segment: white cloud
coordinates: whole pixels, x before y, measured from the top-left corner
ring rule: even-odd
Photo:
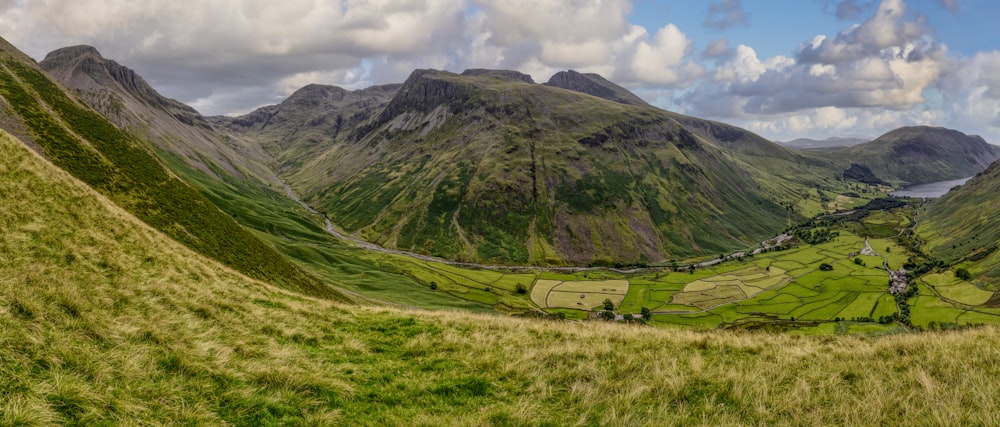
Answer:
[[[653,40],[642,40],[637,43],[627,74],[633,81],[666,85],[678,84],[682,85],[699,77],[703,74],[703,67],[689,59],[692,48],[692,44],[678,27],[672,24],[668,25],[658,30]]]

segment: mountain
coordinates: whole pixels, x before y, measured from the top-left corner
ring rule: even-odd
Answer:
[[[0,93],[3,97],[1,126],[20,138],[60,167],[71,173],[150,225],[195,250],[219,261],[251,277],[319,296],[342,299],[343,295],[304,272],[216,207],[211,201],[165,168],[161,162],[134,134],[121,130],[49,77],[29,58],[5,41],[0,40]]]
[[[47,73],[75,92],[79,98],[119,127],[141,136],[158,150],[175,155],[182,161],[210,175],[229,175],[238,179],[250,179],[265,183],[274,182],[276,178],[271,167],[273,160],[258,144],[249,144],[220,132],[204,117],[191,107],[161,95],[133,70],[103,57],[95,48],[88,46],[73,46],[52,51],[39,64]]]
[[[580,73],[573,70],[568,70],[556,73],[544,84],[548,86],[557,87],[590,95],[620,103],[630,105],[647,106],[650,105],[626,89],[608,80],[597,74],[591,73]]]
[[[264,107],[237,118],[220,116],[209,119],[212,123],[233,133],[244,137],[263,148],[275,161],[277,170],[285,170],[291,165],[299,164],[328,148],[331,141],[340,137],[342,132],[347,134],[379,113],[400,88],[400,84],[373,86],[362,90],[350,91],[335,86],[311,84],[299,89],[280,104]]]
[[[0,225],[0,361],[0,424],[29,426],[142,424],[239,425],[560,425],[577,423],[617,425],[842,424],[847,420],[879,425],[931,414],[937,419],[961,419],[973,424],[997,424],[994,396],[1000,393],[999,382],[982,380],[994,367],[1000,332],[996,327],[927,334],[895,334],[878,338],[797,335],[627,327],[605,322],[564,322],[340,304],[304,296],[252,280],[171,240],[0,131]],[[797,381],[825,387],[814,393],[787,385]],[[925,387],[929,371],[934,372],[933,387]]]
[[[461,74],[417,69],[385,104],[362,110],[372,113],[340,129],[308,125],[305,116],[346,117],[344,107],[332,104],[319,108],[294,108],[290,100],[231,121],[264,123],[259,115],[263,110],[300,118],[294,130],[275,127],[268,141],[287,141],[289,145],[279,147],[296,154],[275,153],[284,161],[283,178],[310,204],[343,229],[380,245],[461,260],[507,263],[573,264],[638,263],[716,253],[743,246],[778,233],[801,213],[794,206],[808,189],[834,182],[835,168],[820,172],[806,170],[824,162],[808,158],[732,126],[674,114],[648,106],[623,104],[552,86],[534,84],[510,72],[473,71]],[[298,138],[303,132],[323,136],[315,140]]]
[[[840,147],[849,147],[871,141],[871,139],[865,138],[853,138],[831,137],[823,140],[819,140],[804,138],[800,138],[785,142],[775,141],[779,144],[789,147],[804,149],[818,149]]]
[[[971,176],[983,170],[991,163],[1000,158],[1000,148],[989,144],[979,136],[970,136],[955,130],[923,126],[902,127],[889,132],[870,142],[840,149],[820,151],[816,154],[839,161],[846,171],[853,163],[868,168],[878,179],[896,184],[919,184],[957,179]]]
[[[917,231],[920,236],[926,239],[929,253],[936,258],[967,269],[983,282],[995,284],[1000,282],[1000,253],[997,248],[1000,243],[1000,211],[996,207],[1000,205],[1000,162],[994,162],[991,166],[961,186],[950,191],[942,197],[930,202],[919,216]]]

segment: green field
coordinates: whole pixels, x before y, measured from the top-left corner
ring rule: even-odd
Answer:
[[[531,294],[532,301],[540,307],[545,308],[559,308],[581,310],[590,310],[601,305],[605,299],[609,299],[619,307],[629,288],[629,283],[625,280],[573,281],[562,281],[541,279],[536,282]]]
[[[882,263],[898,269],[908,260],[907,250],[890,238],[868,239],[877,256],[860,255],[865,239],[843,229],[834,239],[817,245],[804,245],[783,251],[769,252],[692,271],[658,271],[622,276],[630,285],[620,304],[620,312],[638,313],[645,307],[653,312],[652,323],[660,325],[680,325],[707,328],[769,324],[791,325],[809,334],[850,333],[879,334],[898,329],[900,325],[875,323],[881,318],[894,315],[901,309],[893,295],[888,293],[888,275]],[[917,281],[919,293],[907,301],[912,312],[910,323],[913,327],[928,327],[949,324],[1000,323],[1000,310],[984,306],[995,295],[970,283],[956,279],[951,271],[927,274]],[[542,275],[565,280],[576,278],[573,286],[591,291],[584,300],[579,293],[560,292],[554,287],[564,282],[557,280],[540,280],[535,282],[532,299],[541,307],[560,307],[584,310],[597,305],[605,296],[608,273],[586,273],[602,279],[597,281],[580,280],[580,274],[558,276]],[[876,217],[877,225],[896,217],[881,215]],[[831,265],[829,272],[818,269],[821,262]]]

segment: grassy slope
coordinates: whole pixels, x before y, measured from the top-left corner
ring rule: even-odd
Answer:
[[[944,425],[1000,424],[999,385],[987,372],[994,372],[1000,341],[997,329],[887,337],[876,339],[658,330],[597,323],[558,323],[486,316],[344,306],[300,296],[248,279],[166,238],[5,135],[0,135],[0,227],[0,351],[0,424],[28,425],[121,423],[142,420],[152,424],[231,424],[478,425],[600,424],[605,425],[722,424],[814,424],[867,425],[907,423]]]
[[[932,255],[958,267],[966,268],[994,290],[1000,281],[1000,254],[997,250],[1000,239],[1000,212],[996,208],[1000,202],[1000,195],[996,192],[1000,185],[1000,163],[996,163],[961,187],[930,203],[919,217],[918,233],[927,240],[927,247]]]
[[[437,308],[485,311],[521,312],[529,309],[525,296],[517,295],[514,290],[494,287],[485,295],[492,298],[470,298],[469,290],[486,288],[492,281],[472,280],[457,281],[451,280],[439,271],[440,265],[397,255],[383,254],[351,246],[326,233],[318,215],[308,213],[276,188],[262,188],[220,173],[210,176],[173,154],[161,152],[161,156],[173,171],[203,192],[207,198],[246,227],[255,231],[258,237],[274,245],[276,249],[314,275],[336,285],[340,288],[383,302],[403,306],[433,309]],[[428,288],[432,282],[442,285],[436,293]],[[531,280],[527,279],[524,284],[530,287]]]
[[[121,131],[99,114],[77,102],[26,58],[21,56],[7,44],[0,56],[0,93],[46,155],[56,164],[72,173],[151,225],[200,252],[223,262],[251,276],[304,292],[334,298],[344,298],[339,293],[302,271],[240,226],[195,190],[172,175],[128,133]]]

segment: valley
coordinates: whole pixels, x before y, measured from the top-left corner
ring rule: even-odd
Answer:
[[[805,150],[783,147],[739,127],[662,110],[597,74],[563,71],[543,85],[516,71],[473,69],[460,73],[416,69],[404,83],[353,90],[309,84],[282,102],[239,117],[208,117],[157,92],[136,73],[84,45],[58,50],[38,64],[4,41],[0,58],[0,404],[0,425],[106,424],[279,425],[486,425],[893,424],[915,415],[940,424],[998,424],[997,381],[981,373],[994,371],[1000,321],[1000,220],[996,213],[1000,150],[976,137],[943,128],[905,127],[848,147]],[[897,188],[976,174],[937,200],[890,197]]]

